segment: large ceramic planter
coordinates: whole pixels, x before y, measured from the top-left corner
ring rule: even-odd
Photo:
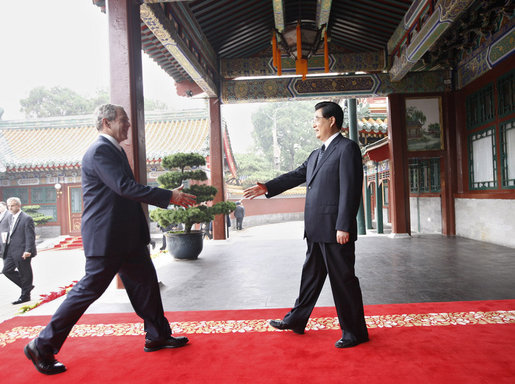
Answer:
[[[167,250],[174,258],[184,260],[193,260],[197,259],[203,248],[203,235],[202,231],[191,231],[191,233],[166,233],[167,243]]]

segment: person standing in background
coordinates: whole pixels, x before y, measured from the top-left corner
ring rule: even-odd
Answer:
[[[31,301],[30,293],[34,287],[33,282],[33,273],[31,265],[31,259],[37,255],[35,236],[35,226],[32,217],[21,210],[21,200],[17,197],[12,197],[7,200],[7,206],[10,212],[9,221],[9,228],[5,246],[3,251],[4,259],[3,274],[14,283],[21,288],[21,294],[19,298],[11,304],[15,305]]]

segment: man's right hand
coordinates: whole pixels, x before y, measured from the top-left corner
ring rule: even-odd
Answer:
[[[244,190],[243,195],[246,198],[252,199],[261,195],[263,195],[267,193],[268,192],[266,186],[263,184],[258,182],[255,186],[250,187]]]
[[[193,205],[196,204],[196,196],[187,193],[181,192],[185,185],[181,185],[181,186],[172,190],[172,197],[170,201],[171,204],[177,205],[185,207],[188,207]]]

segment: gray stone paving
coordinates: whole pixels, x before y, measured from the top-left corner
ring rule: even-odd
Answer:
[[[292,306],[297,295],[306,247],[303,238],[303,222],[297,221],[245,228],[241,231],[231,231],[229,239],[222,241],[206,240],[199,259],[195,261],[177,261],[164,252],[154,259],[160,283],[165,311],[288,308]],[[378,304],[441,301],[515,299],[515,249],[457,237],[449,238],[438,235],[417,235],[407,238],[392,238],[387,235],[361,235],[356,245],[356,270],[361,282],[365,304]],[[48,293],[81,278],[84,272],[84,258],[82,250],[41,251],[33,261],[35,287],[32,297],[36,299],[43,293]],[[88,309],[88,313],[133,312],[125,291],[117,289],[114,281],[104,295]],[[19,295],[19,289],[0,274],[0,322],[15,316],[19,307],[11,304]],[[63,298],[42,305],[22,316],[52,315]],[[317,306],[333,306],[333,301],[327,281]],[[158,239],[156,249],[161,245]]]

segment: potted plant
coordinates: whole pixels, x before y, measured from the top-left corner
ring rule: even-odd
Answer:
[[[165,233],[167,240],[167,249],[176,259],[197,259],[203,247],[203,232],[199,230],[192,230],[194,224],[208,223],[212,221],[217,214],[228,214],[236,208],[235,203],[223,201],[210,206],[207,203],[213,200],[217,192],[215,187],[201,183],[194,184],[190,181],[202,182],[207,180],[207,175],[200,167],[205,165],[205,159],[202,155],[195,153],[179,153],[162,158],[162,167],[169,171],[157,178],[161,188],[173,189],[185,184],[184,192],[195,195],[197,205],[185,208],[180,206],[164,209],[158,208],[150,212],[150,218],[158,223],[161,228],[167,228],[182,224],[183,228],[179,230],[172,230]]]
[[[39,213],[40,206],[38,205],[25,205],[22,210],[26,213],[30,216],[31,216],[34,222],[36,235],[36,239],[40,239],[41,233],[38,229],[40,225],[43,225],[52,220],[53,220],[53,217],[51,216],[46,215],[40,212]]]

